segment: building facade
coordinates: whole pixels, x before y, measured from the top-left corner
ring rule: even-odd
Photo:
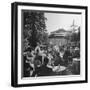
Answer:
[[[49,39],[51,44],[56,45],[62,46],[67,44],[69,41],[70,40],[67,40],[66,36],[68,32],[63,29],[58,29],[60,30],[57,30],[53,32],[51,32],[50,36],[49,34]]]

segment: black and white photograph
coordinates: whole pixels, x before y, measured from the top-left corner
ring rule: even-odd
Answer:
[[[64,82],[68,83],[79,82],[86,82],[87,76],[87,70],[86,63],[87,65],[86,50],[86,44],[87,44],[86,40],[87,24],[86,19],[87,19],[86,15],[87,15],[86,11],[86,7],[69,6],[57,5],[56,6],[52,5],[50,6],[46,4],[41,4],[41,6],[38,4],[26,4],[14,3],[16,4],[12,7],[17,7],[14,9],[16,14],[15,14],[17,18],[16,19],[14,16],[13,23],[15,19],[15,24],[17,32],[15,34],[16,46],[16,50],[15,54],[17,57],[17,61],[15,61],[15,66],[14,70],[16,70],[16,74],[14,74],[16,77],[13,76],[16,80],[15,84],[18,85],[36,85],[34,84],[44,85],[44,83],[47,85],[51,83],[64,84]]]
[[[27,10],[29,11],[26,10],[22,11],[22,49],[22,75],[23,73],[22,77],[31,77],[50,76],[54,76],[59,75],[57,76],[64,75],[80,75],[80,60],[81,62],[80,55],[80,41],[81,23],[81,14],[63,13],[52,13],[40,11],[36,11],[32,10],[33,11]]]

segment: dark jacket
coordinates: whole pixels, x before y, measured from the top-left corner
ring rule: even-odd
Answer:
[[[38,67],[36,68],[33,74],[33,76],[37,75],[38,76],[47,76],[51,75],[52,71],[52,69],[47,67],[48,66],[42,65],[44,66]]]

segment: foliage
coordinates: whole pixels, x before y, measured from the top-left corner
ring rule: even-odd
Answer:
[[[80,41],[80,28],[79,26],[78,31],[77,33],[73,33],[71,37],[71,41],[75,41],[76,42]]]
[[[45,38],[47,38],[47,34],[46,31],[47,33],[45,22],[46,19],[44,15],[44,12],[34,11],[23,11],[23,27],[24,25],[23,29],[24,27],[23,34],[23,38],[28,40],[27,44],[28,42],[30,46],[34,48],[36,47],[38,41],[40,43],[45,42]]]

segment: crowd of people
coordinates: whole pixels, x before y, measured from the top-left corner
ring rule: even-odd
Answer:
[[[68,46],[70,47],[66,46],[60,46],[56,45],[50,46],[41,45],[38,43],[36,47],[33,49],[30,47],[27,48],[23,53],[23,77],[32,77],[45,76],[49,76],[54,75],[55,70],[53,68],[56,66],[60,67],[61,66],[67,67],[68,68],[71,64],[72,66],[73,60],[73,58],[80,58],[80,48],[75,46],[76,47]]]

